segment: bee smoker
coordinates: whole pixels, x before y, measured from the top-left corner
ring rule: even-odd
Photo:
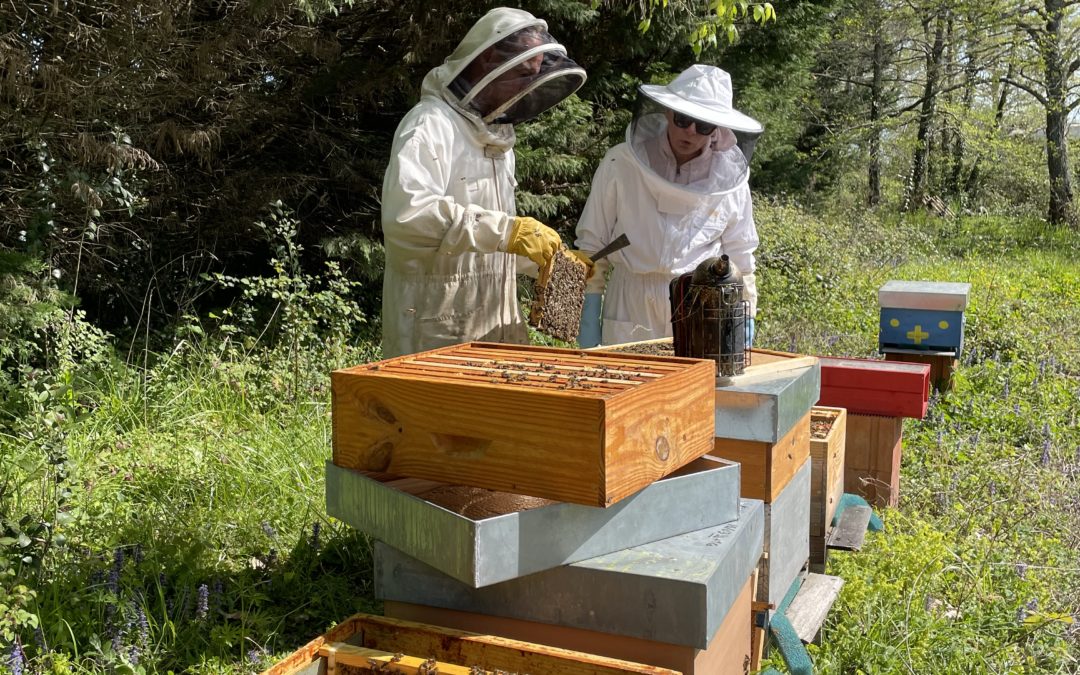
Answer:
[[[746,344],[746,322],[749,312],[749,304],[743,298],[743,283],[741,273],[727,255],[706,259],[695,270],[674,279],[669,286],[675,356],[711,359],[716,362],[718,376],[728,377],[741,374],[750,361]]]

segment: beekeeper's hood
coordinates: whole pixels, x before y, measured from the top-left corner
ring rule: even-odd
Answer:
[[[511,8],[496,8],[486,14],[473,25],[455,50],[442,65],[432,70],[424,81],[425,90],[436,86],[442,90],[442,96],[461,111],[477,116],[484,124],[514,124],[531,120],[575,92],[586,80],[586,72],[567,56],[565,48],[548,33],[546,22],[525,11]]]
[[[759,122],[733,108],[731,79],[728,73],[714,66],[697,64],[688,68],[667,85],[644,85],[640,86],[635,116],[627,131],[627,140],[635,156],[646,169],[663,176],[663,170],[657,170],[667,159],[662,155],[671,151],[666,139],[669,122],[687,128],[692,121],[698,134],[705,128],[710,139],[705,148],[713,164],[704,177],[682,188],[696,193],[710,194],[731,189],[746,179],[754,145],[764,129]]]

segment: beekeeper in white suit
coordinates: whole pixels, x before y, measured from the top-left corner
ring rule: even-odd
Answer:
[[[669,284],[673,278],[690,271],[706,259],[726,253],[742,273],[751,317],[756,313],[755,252],[759,242],[753,218],[749,183],[749,154],[763,126],[733,108],[730,75],[717,67],[696,64],[678,75],[668,86],[641,85],[635,115],[626,132],[626,141],[609,150],[594,175],[591,193],[577,225],[577,248],[593,253],[625,232],[631,245],[598,262],[589,283],[578,343],[585,347],[671,337]],[[748,322],[748,340],[753,331],[753,319]]]
[[[472,340],[527,343],[527,333],[516,294],[517,255],[524,256],[542,267],[561,246],[559,234],[536,219],[515,216],[515,187],[514,124],[532,119],[576,91],[585,82],[586,72],[566,56],[565,49],[547,33],[545,22],[522,10],[499,7],[482,16],[443,64],[430,71],[423,81],[420,102],[407,113],[397,129],[382,190],[382,224],[386,253],[383,293],[383,356],[389,357]]]

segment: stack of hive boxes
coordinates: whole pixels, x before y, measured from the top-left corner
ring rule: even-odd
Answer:
[[[808,562],[811,513],[811,481],[810,438],[811,410],[819,398],[821,378],[820,364],[814,356],[787,359],[784,370],[764,369],[762,373],[742,378],[732,385],[716,387],[714,456],[739,462],[742,468],[741,496],[764,501],[764,552],[758,582],[757,597],[774,609],[778,607]]]
[[[327,512],[375,538],[375,591],[390,616],[593,653],[691,673],[744,673],[749,661],[752,582],[766,536],[767,509],[788,511],[782,500],[801,495],[782,491],[767,508],[761,499],[740,498],[740,465],[709,456],[715,445],[717,391],[713,362],[667,357],[471,343],[333,373],[334,458],[327,466]],[[803,486],[808,503],[809,476],[786,481]],[[804,536],[798,556],[806,560]],[[802,528],[809,520],[804,506]]]
[[[844,476],[844,491],[861,496],[870,504],[877,507],[896,506],[899,500],[903,418],[921,419],[927,413],[931,366],[926,364],[843,358],[821,357],[821,394],[818,404],[846,409]]]

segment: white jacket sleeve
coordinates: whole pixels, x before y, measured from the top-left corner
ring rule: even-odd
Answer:
[[[759,240],[753,216],[753,206],[749,186],[745,185],[738,195],[738,209],[736,221],[727,227],[721,237],[722,249],[742,272],[744,284],[744,297],[750,304],[750,316],[756,316],[757,304],[757,296],[755,272],[756,268],[756,260],[754,254],[759,244]]]
[[[404,122],[399,128],[390,162],[384,178],[382,201],[382,228],[385,237],[401,249],[415,251],[419,256],[432,254],[451,255],[467,252],[491,253],[501,250],[512,226],[513,218],[509,214],[459,202],[449,195],[449,161],[452,156],[452,142],[454,131],[450,123],[435,116],[430,115],[417,118],[411,125]]]
[[[594,254],[613,240],[618,210],[618,183],[616,179],[615,160],[610,150],[602,160],[594,175],[590,193],[576,228],[575,249]],[[587,293],[603,293],[605,289],[609,260],[603,259],[595,263],[594,272],[587,285]]]

